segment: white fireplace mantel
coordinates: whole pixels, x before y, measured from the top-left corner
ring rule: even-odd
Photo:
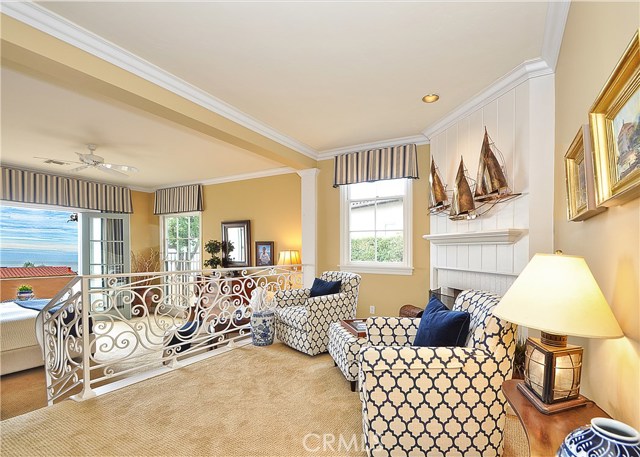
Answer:
[[[497,245],[512,244],[519,240],[524,235],[529,231],[525,229],[510,228],[508,229],[490,230],[478,232],[442,233],[437,234],[423,235],[423,238],[436,245],[475,245],[490,244]]]

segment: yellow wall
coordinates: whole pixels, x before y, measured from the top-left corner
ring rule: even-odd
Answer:
[[[554,232],[556,249],[562,249],[565,253],[584,256],[619,322],[625,334],[625,338],[614,340],[595,340],[577,339],[576,343],[585,345],[585,356],[582,393],[594,400],[613,417],[640,429],[640,264],[640,198],[636,199],[622,206],[614,207],[599,215],[580,223],[567,222],[563,156],[581,125],[588,122],[588,111],[638,27],[640,20],[640,7],[638,3],[591,3],[573,2],[571,6],[556,73],[556,127]]]
[[[152,248],[158,250],[160,234],[159,229],[159,217],[153,214],[154,204],[154,193],[149,193],[137,191],[131,191],[133,208],[134,212],[130,217],[130,245],[132,252],[138,253]]]
[[[428,233],[429,227],[427,192],[428,178],[429,145],[418,146],[420,178],[413,183],[413,262],[414,270],[412,276],[369,274],[362,274],[362,282],[360,288],[358,304],[358,317],[369,317],[369,306],[376,306],[376,315],[389,316],[398,316],[399,308],[404,304],[409,303],[419,306],[425,306],[428,298],[429,282],[429,243],[421,237]],[[318,274],[326,270],[338,270],[340,261],[340,190],[333,187],[333,160],[318,161],[319,174],[318,183]]]
[[[202,217],[202,238],[203,244],[212,239],[221,240],[221,222],[248,219],[251,223],[251,239],[252,265],[255,265],[255,241],[275,241],[275,261],[277,261],[277,253],[282,250],[292,249],[301,250],[301,216],[300,177],[294,173],[282,175],[220,184],[203,186],[204,211]],[[209,255],[205,253],[203,260],[207,259]]]

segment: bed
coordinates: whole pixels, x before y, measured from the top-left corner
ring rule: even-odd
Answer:
[[[32,309],[26,309],[13,302],[0,303],[0,375],[7,374],[43,365],[42,351],[36,336],[36,319],[39,312]]]

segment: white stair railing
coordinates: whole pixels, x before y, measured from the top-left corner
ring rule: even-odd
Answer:
[[[302,287],[302,266],[288,267],[260,267],[240,269],[228,269],[79,276],[67,285],[38,315],[37,330],[44,355],[48,404],[76,393],[73,399],[82,400],[95,396],[95,389],[117,384],[120,388],[150,373],[157,374],[218,353],[215,349],[228,348],[250,336],[250,318],[255,306],[272,307],[271,299],[277,291]]]

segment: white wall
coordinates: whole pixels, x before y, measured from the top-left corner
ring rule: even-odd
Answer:
[[[535,252],[552,252],[553,223],[554,75],[548,75],[529,79],[483,104],[480,108],[465,114],[431,136],[431,153],[449,189],[452,187],[461,156],[472,180],[476,178],[485,125],[489,134],[504,157],[507,178],[514,192],[522,192],[522,196],[512,201],[498,204],[486,214],[470,221],[452,221],[444,214],[431,216],[431,234],[471,232],[483,232],[500,229],[523,228],[526,233],[514,244],[500,244],[496,243],[431,245],[431,287],[479,288],[500,294],[504,293]]]

